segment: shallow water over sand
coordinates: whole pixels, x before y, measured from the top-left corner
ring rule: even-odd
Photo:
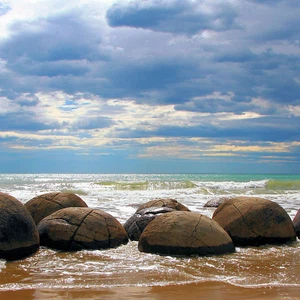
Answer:
[[[272,246],[237,248],[235,253],[220,256],[198,257],[174,257],[140,253],[137,248],[137,242],[131,242],[116,249],[73,252],[61,252],[41,247],[35,255],[19,261],[9,262],[0,259],[0,295],[5,291],[44,291],[43,299],[47,296],[46,290],[57,291],[56,297],[62,291],[78,291],[87,288],[91,296],[93,291],[101,291],[114,288],[116,292],[128,288],[133,294],[134,288],[151,288],[151,293],[159,287],[184,286],[218,286],[235,288],[238,292],[253,290],[273,291],[279,288],[283,291],[298,291],[300,296],[300,241],[280,246]],[[211,176],[204,179],[195,175],[78,175],[33,174],[29,175],[0,175],[0,190],[10,194],[24,203],[39,194],[55,191],[74,191],[91,207],[97,207],[113,215],[123,224],[135,211],[138,205],[153,199],[170,197],[179,201],[192,210],[211,216],[215,208],[204,208],[204,204],[209,200],[225,196],[239,195],[258,196],[275,201],[282,205],[292,218],[300,207],[300,189],[298,177],[286,178],[253,177],[219,178]],[[286,299],[291,299],[291,294],[287,294]]]
[[[177,257],[163,256],[141,253],[137,250],[137,242],[132,242],[116,249],[93,251],[83,251],[71,253],[61,252],[41,248],[38,253],[24,260],[13,262],[1,262],[1,285],[0,290],[39,288],[53,289],[74,288],[101,288],[143,286],[159,286],[190,283],[215,282],[227,283],[244,287],[260,287],[283,286],[300,287],[300,249],[299,242],[283,246],[267,246],[256,248],[237,248],[235,253],[221,256],[199,257]]]

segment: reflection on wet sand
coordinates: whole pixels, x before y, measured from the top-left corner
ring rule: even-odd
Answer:
[[[196,284],[178,285],[151,287],[126,287],[109,289],[109,288],[95,290],[91,289],[49,290],[45,289],[10,291],[0,292],[0,296],[1,300],[26,300],[28,299],[37,300],[41,299],[46,300],[51,300],[78,299],[82,300],[89,299],[107,299],[116,300],[129,299],[157,300],[170,299],[174,300],[189,299],[229,299],[233,300],[237,299],[264,299],[262,300],[270,299],[274,300],[289,299],[299,299],[300,291],[299,287],[279,287],[255,288],[245,288],[217,282],[207,282]]]

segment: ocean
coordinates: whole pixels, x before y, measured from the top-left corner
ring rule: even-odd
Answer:
[[[179,286],[191,284],[206,284],[227,285],[238,288],[255,289],[268,289],[275,287],[291,288],[300,292],[300,244],[298,239],[295,243],[279,246],[269,245],[257,247],[236,248],[235,253],[217,256],[196,257],[177,257],[140,253],[137,248],[137,242],[132,241],[115,249],[72,252],[62,252],[42,247],[37,253],[25,259],[12,262],[0,261],[0,291],[42,290],[55,290],[90,289],[94,291],[107,288],[158,287]],[[12,195],[23,203],[40,194],[58,191],[75,193],[83,199],[89,207],[101,209],[115,217],[123,224],[133,215],[139,205],[158,198],[173,198],[185,205],[192,211],[211,217],[216,208],[203,206],[210,200],[241,195],[259,197],[271,200],[281,205],[293,219],[300,206],[300,175],[242,174],[0,174],[0,191]]]

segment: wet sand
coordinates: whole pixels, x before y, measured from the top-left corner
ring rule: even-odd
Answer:
[[[300,299],[300,287],[271,287],[251,288],[239,287],[227,284],[216,282],[205,282],[196,284],[150,287],[127,287],[108,289],[70,289],[62,290],[54,289],[50,290],[44,289],[27,290],[5,291],[0,291],[0,300],[15,300],[44,299],[42,300],[77,299],[127,299],[159,300],[168,299],[176,300],[183,299],[232,299],[230,300],[240,299]]]

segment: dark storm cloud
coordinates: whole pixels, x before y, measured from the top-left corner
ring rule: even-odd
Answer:
[[[253,110],[253,105],[243,102],[240,103],[234,99],[232,100],[227,100],[222,98],[218,98],[217,96],[209,96],[204,99],[195,99],[185,103],[176,105],[175,108],[177,110],[182,110],[200,112],[207,113],[229,112],[233,112],[233,111],[237,114],[241,113],[248,110]]]
[[[107,55],[100,52],[98,48],[101,41],[100,35],[95,33],[80,16],[78,12],[69,12],[68,14],[62,15],[56,15],[46,18],[37,19],[31,22],[26,22],[20,21],[13,23],[10,27],[11,34],[9,38],[0,42],[0,56],[2,60],[6,61],[6,68],[17,73],[40,76],[55,76],[60,75],[65,76],[70,74],[76,76],[83,75],[88,71],[87,62],[93,62],[108,59]]]
[[[39,102],[39,100],[37,96],[33,94],[28,93],[26,94],[22,93],[18,93],[14,91],[10,90],[0,90],[0,97],[3,97],[9,100],[10,101],[15,103],[21,107],[31,107],[36,106]]]
[[[86,59],[91,61],[100,60],[104,58],[96,49],[101,41],[100,37],[95,35],[91,28],[87,26],[87,22],[80,18],[79,12],[69,12],[68,14],[51,16],[43,19],[37,19],[31,22],[26,22],[20,21],[12,24],[10,28],[11,32],[11,38],[1,43],[1,55],[9,62],[18,58],[23,57],[30,59],[28,60],[43,61],[75,60]]]
[[[16,70],[20,74],[32,76],[45,76],[49,77],[62,76],[69,76],[67,75],[76,76],[83,76],[89,71],[89,67],[84,62],[78,61],[57,61],[45,62],[47,61],[39,62],[41,61],[31,62],[31,63],[25,59],[24,60],[20,60],[16,62],[11,62],[10,66],[12,70]]]
[[[251,2],[264,5],[266,4],[269,5],[275,5],[282,2],[286,2],[286,0],[248,0],[246,1]],[[293,2],[298,2],[296,1],[295,1]]]
[[[262,42],[282,40],[289,40],[292,44],[299,40],[300,34],[298,29],[300,25],[299,12],[300,5],[298,8],[296,6],[294,12],[289,12],[287,16],[280,22],[276,24],[276,19],[278,18],[278,14],[274,15],[274,24],[271,26],[260,32],[256,32],[254,35],[255,40]]]
[[[210,3],[214,7],[209,12],[201,6],[202,3],[198,1],[175,0],[173,1],[132,1],[125,4],[121,2],[114,5],[107,11],[107,17],[109,25],[114,27],[123,26],[148,29],[156,31],[168,32],[176,34],[195,34],[200,31],[207,30],[223,31],[240,28],[236,21],[237,13],[229,2],[223,1],[216,4]]]
[[[247,15],[242,6],[234,7],[229,2],[181,1],[131,1],[126,5],[122,2],[118,2],[107,11],[107,20],[114,26],[111,39],[105,37],[101,26],[93,26],[81,10],[75,10],[25,22],[18,21],[10,25],[11,35],[0,42],[0,58],[6,62],[5,67],[6,73],[0,74],[2,93],[12,93],[60,90],[70,94],[78,92],[87,92],[106,98],[131,98],[140,103],[162,104],[176,104],[176,110],[212,112],[233,112],[240,113],[248,109],[259,111],[250,104],[251,97],[263,97],[278,103],[298,104],[299,98],[299,55],[272,51],[271,43],[267,45],[269,49],[255,50],[258,34],[262,34],[274,24],[266,18],[267,27],[261,27],[259,31],[246,31],[248,24],[243,24],[245,29],[232,32],[236,25],[237,19]],[[218,35],[214,38],[194,40],[187,38],[186,43],[171,39],[173,35],[159,32],[146,33],[136,27],[168,32],[193,34],[202,30],[209,29],[218,31]],[[223,95],[233,93],[230,101],[208,97],[215,92]],[[296,32],[295,19],[293,17],[290,31]],[[211,100],[194,100],[205,95]],[[209,13],[202,8],[204,2],[209,8]],[[282,23],[280,19],[274,26],[279,28]],[[125,30],[116,26],[131,26]],[[148,47],[143,45],[148,38]],[[257,46],[261,47],[261,40]],[[293,16],[297,13],[289,13]]]
[[[129,64],[125,64],[115,65],[114,68],[108,69],[107,68],[106,75],[110,79],[110,83],[114,86],[118,88],[123,96],[131,97],[135,97],[138,95],[145,101],[152,103],[158,103],[156,102],[166,103],[170,102],[173,103],[178,101],[173,98],[176,91],[178,92],[181,87],[181,83],[194,74],[198,70],[192,65],[192,61],[180,59],[176,61],[167,58],[163,59],[156,59],[142,63],[138,61],[133,61]],[[155,91],[159,93],[156,99],[152,94],[149,98],[143,97],[143,93],[148,91]],[[182,102],[182,93],[178,95]],[[190,92],[185,90],[186,94]]]
[[[175,124],[171,124],[168,126],[162,126],[154,131],[132,130],[120,131],[118,136],[122,138],[141,137],[151,137],[155,136],[162,137],[175,137],[182,138],[186,137],[193,138],[206,138],[236,140],[242,140],[250,142],[289,142],[300,139],[300,125],[294,125],[296,124],[300,124],[300,117],[294,117],[287,121],[286,118],[276,117],[274,118],[265,118],[253,120],[253,119],[227,121],[216,124],[208,123],[204,125],[188,126],[179,126]],[[283,124],[280,126],[277,124]]]
[[[7,113],[4,115],[0,115],[1,119],[0,126],[0,130],[3,131],[17,130],[24,131],[33,131],[33,132],[41,130],[53,129],[57,127],[52,124],[47,124],[42,121],[44,120],[38,121],[35,114],[31,112],[16,112],[14,113]]]
[[[39,100],[37,96],[28,94],[27,95],[21,94],[23,95],[19,95],[16,99],[15,97],[15,103],[16,103],[22,107],[32,107],[36,106],[39,102]]]
[[[269,49],[259,54],[255,54],[249,51],[237,53],[231,50],[228,52],[219,53],[214,57],[215,62],[221,65],[226,65],[234,63],[228,71],[228,78],[235,79],[236,85],[230,85],[238,96],[241,89],[246,90],[248,96],[256,97],[258,96],[265,97],[274,101],[293,104],[291,103],[297,104],[299,100],[300,85],[296,80],[300,73],[300,56],[292,54],[278,54]],[[236,77],[234,70],[238,70],[238,76]]]

